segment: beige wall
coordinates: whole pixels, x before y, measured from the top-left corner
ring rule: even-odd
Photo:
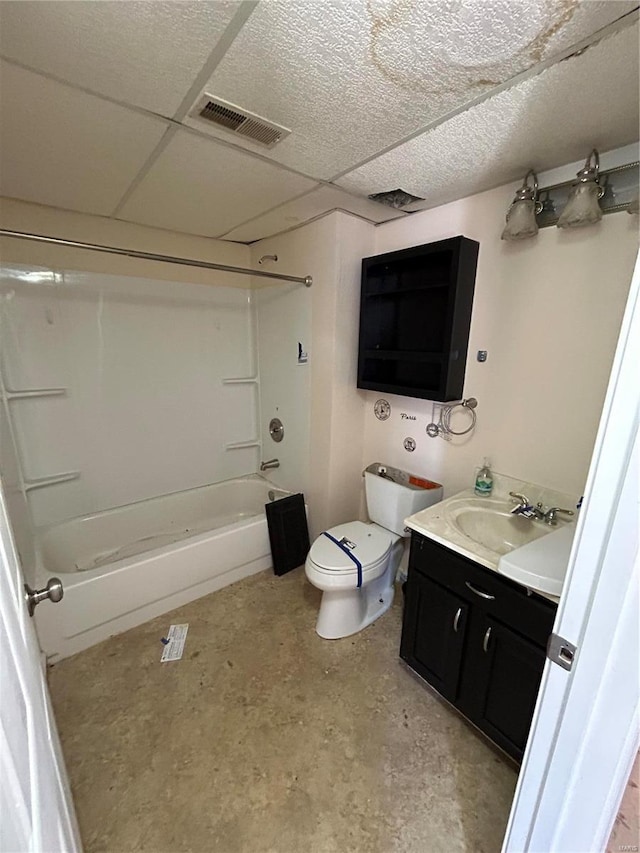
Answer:
[[[362,472],[364,465],[363,428],[366,400],[365,392],[357,390],[357,346],[359,322],[361,259],[373,253],[374,230],[370,224],[339,212],[336,216],[338,255],[338,277],[333,295],[333,325],[335,337],[333,349],[333,370],[330,378],[331,388],[331,417],[328,498],[329,502],[326,526],[331,526],[358,517],[361,512],[364,482]]]
[[[280,468],[268,471],[269,479],[286,489],[303,492],[308,501],[310,492],[310,442],[311,372],[313,361],[311,334],[312,303],[314,290],[299,284],[255,279],[253,284],[260,288],[254,293],[260,373],[260,433],[263,459],[279,458]],[[257,269],[260,258],[266,254],[277,255],[278,261],[265,261],[262,269],[296,275],[313,275],[315,289],[322,290],[333,273],[333,265],[325,255],[330,244],[330,229],[324,219],[301,229],[251,245],[251,265]],[[271,417],[280,417],[286,432],[282,443],[273,442],[267,429]],[[308,364],[297,364],[297,341],[311,354]]]
[[[357,218],[337,212],[284,235],[259,242],[251,248],[254,261],[264,253],[278,253],[278,267],[297,274],[312,273],[311,303],[309,459],[301,448],[291,459],[293,477],[282,484],[304,490],[309,502],[312,533],[361,515],[362,468],[373,461],[385,462],[443,482],[448,495],[472,485],[475,468],[487,455],[497,471],[570,493],[582,492],[638,244],[637,218],[621,214],[606,217],[598,226],[567,233],[551,228],[542,230],[536,239],[518,244],[503,243],[499,237],[514,187],[508,186],[374,228]],[[360,270],[361,257],[450,237],[460,233],[481,242],[464,395],[478,397],[478,425],[473,435],[450,442],[427,437],[425,427],[432,420],[432,402],[357,390],[356,383]],[[394,413],[387,422],[378,422],[373,414],[373,402],[387,395]],[[302,327],[300,311],[291,304],[282,314],[295,328]],[[414,437],[418,447],[412,455],[403,449],[403,438]],[[486,364],[476,362],[477,349],[489,350]],[[453,423],[463,429],[464,415]],[[416,420],[401,420],[403,412]],[[294,418],[301,424],[302,408]]]
[[[0,205],[0,221],[7,227],[250,266],[263,254],[278,253],[278,270],[315,277],[312,289],[281,286],[266,289],[261,298],[266,306],[268,292],[282,294],[273,304],[269,321],[264,316],[261,348],[282,328],[292,340],[311,325],[307,346],[311,360],[305,368],[295,365],[281,340],[279,357],[292,372],[292,382],[273,383],[263,403],[261,422],[266,457],[282,454],[287,463],[273,476],[288,487],[304,490],[310,503],[312,532],[359,515],[362,467],[375,460],[384,461],[442,481],[449,495],[469,485],[480,459],[489,455],[495,470],[571,493],[582,491],[638,243],[637,218],[622,214],[605,217],[600,225],[569,233],[553,228],[542,230],[536,239],[510,245],[499,240],[505,212],[514,192],[510,185],[374,228],[356,217],[336,212],[288,233],[261,241],[251,247],[198,238],[3,199]],[[481,243],[464,395],[478,397],[478,425],[474,435],[450,443],[426,437],[425,428],[432,415],[432,403],[389,395],[394,416],[383,424],[373,417],[373,401],[382,394],[358,391],[355,386],[361,257],[449,237],[459,233]],[[4,261],[40,264],[184,281],[185,270],[167,265],[4,240],[0,244]],[[265,430],[273,406],[286,406],[289,442],[270,455]],[[189,270],[189,281],[244,286],[246,281],[242,276]],[[409,434],[417,440],[417,450],[409,455],[401,442]],[[480,364],[474,359],[477,349],[488,349],[488,362]],[[400,420],[401,411],[416,417],[416,421]]]
[[[250,254],[249,247],[219,240],[193,236],[29,203],[0,197],[0,227],[8,229],[163,254],[168,254],[232,265],[249,267]],[[9,238],[0,238],[0,259],[5,263],[39,265],[55,269],[70,269],[101,273],[146,277],[154,279],[247,288],[249,280],[246,276],[136,259]]]
[[[361,490],[363,409],[364,395],[356,390],[356,347],[358,330],[359,282],[361,258],[372,251],[374,230],[369,223],[347,214],[336,212],[283,235],[261,241],[251,247],[254,264],[264,254],[278,254],[278,263],[270,266],[294,274],[313,275],[313,288],[289,288],[285,285],[263,289],[257,294],[261,381],[262,431],[266,454],[280,457],[284,464],[273,473],[272,479],[288,488],[303,491],[310,506],[309,520],[312,536],[335,524],[358,516]],[[296,366],[293,352],[283,355],[283,341],[289,341],[289,350],[297,340],[298,330],[309,329],[305,342],[310,356],[307,366]],[[266,435],[266,426],[277,406],[284,413],[285,439],[280,446],[273,444]]]
[[[506,210],[514,192],[509,185],[375,228],[375,254],[462,234],[479,241],[480,246],[464,395],[478,397],[476,434],[450,442],[427,437],[425,427],[432,417],[432,402],[389,395],[394,416],[382,424],[373,416],[373,402],[383,394],[368,392],[365,422],[364,461],[378,460],[410,469],[442,482],[449,495],[473,484],[474,469],[487,455],[497,471],[570,493],[582,493],[638,244],[638,218],[624,213],[607,216],[598,225],[566,233],[554,227],[541,230],[535,239],[510,244],[500,240]],[[401,444],[406,435],[416,438],[418,448],[410,455]],[[478,364],[475,353],[481,349],[488,350],[487,362]],[[400,412],[415,415],[416,421],[400,421]],[[458,419],[456,428],[463,429],[464,418]]]

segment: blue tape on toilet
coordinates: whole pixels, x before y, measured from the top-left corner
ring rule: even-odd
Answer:
[[[330,534],[324,530],[323,535],[326,536],[344,552],[355,564],[357,568],[357,586],[359,589],[362,585],[362,565],[352,552]]]

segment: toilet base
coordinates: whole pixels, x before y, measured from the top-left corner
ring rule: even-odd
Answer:
[[[373,623],[389,609],[393,603],[395,590],[394,581],[399,559],[391,558],[385,571],[381,576],[364,587],[345,590],[327,590],[323,591],[315,632],[324,639],[340,639],[357,633]]]

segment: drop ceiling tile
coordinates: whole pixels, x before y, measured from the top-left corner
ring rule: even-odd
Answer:
[[[284,170],[276,165],[184,130],[179,130],[129,197],[119,214],[120,218],[144,224],[205,236],[216,236],[257,215],[314,187],[313,181]]]
[[[29,0],[6,0],[0,3],[0,52],[4,56],[77,85],[167,116],[173,115],[240,4],[226,0],[211,2],[95,2],[33,2]]]
[[[166,122],[148,117],[3,62],[0,66],[0,195],[94,214],[109,215],[166,130]]]
[[[226,234],[222,235],[224,239],[247,243],[282,232],[336,209],[347,211],[375,223],[383,222],[408,215],[402,211],[361,197],[355,196],[340,189],[327,186],[320,186],[310,193],[286,203],[248,222],[236,227]]]
[[[559,53],[634,8],[636,3],[618,0],[578,3],[574,0],[529,0],[518,4],[510,0],[488,0],[461,3],[445,0],[417,3],[399,3],[394,0],[329,0],[325,2],[274,0],[259,4],[205,87],[207,92],[290,128],[293,133],[265,155],[314,177],[328,179],[491,90],[517,74]],[[238,140],[239,144],[251,149],[252,143]],[[210,131],[224,136],[224,129]]]
[[[421,207],[431,207],[515,180],[532,167],[539,171],[586,157],[594,146],[604,151],[638,140],[639,106],[638,75],[638,28],[636,24],[591,47],[581,55],[569,59],[457,116],[342,177],[338,184],[364,195],[400,186],[410,193],[426,198]]]

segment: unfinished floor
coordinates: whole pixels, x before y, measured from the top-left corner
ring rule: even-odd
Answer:
[[[458,851],[499,852],[516,780],[516,771],[408,672],[398,659],[402,602],[373,625],[354,637],[338,641],[323,641],[313,631],[320,595],[298,570],[280,578],[264,572],[109,640],[53,667],[48,677],[86,851],[205,851],[213,853],[348,853],[454,853]],[[190,623],[183,660],[161,664],[162,639],[170,623]]]

